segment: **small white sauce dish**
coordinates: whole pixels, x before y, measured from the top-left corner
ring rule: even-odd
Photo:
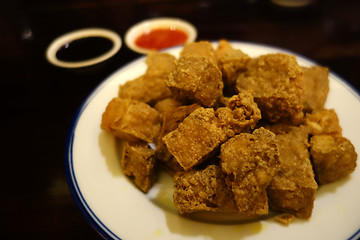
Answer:
[[[177,18],[156,18],[152,19],[144,20],[134,25],[130,28],[128,30],[125,34],[124,40],[127,47],[136,52],[142,54],[146,54],[153,50],[146,48],[138,47],[135,42],[138,37],[144,33],[149,32],[152,30],[157,29],[165,28],[170,29],[176,29],[182,31],[188,35],[186,42],[194,42],[197,37],[197,31],[194,25],[184,20]]]
[[[52,64],[59,67],[68,68],[81,68],[91,66],[96,64],[101,63],[109,59],[115,55],[120,49],[122,45],[122,41],[119,35],[113,31],[107,29],[99,28],[85,28],[70,32],[60,36],[53,40],[49,46],[46,51],[46,59]],[[87,38],[102,38],[107,40],[111,42],[111,47],[104,52],[96,56],[90,58],[73,61],[69,61],[61,59],[56,55],[64,46],[68,45],[72,42]],[[91,51],[91,48],[88,50]]]

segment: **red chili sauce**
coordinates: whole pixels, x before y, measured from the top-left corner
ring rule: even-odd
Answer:
[[[163,28],[158,28],[142,34],[138,37],[136,38],[135,43],[138,47],[149,49],[159,50],[170,47],[178,45],[185,43],[188,37],[186,33],[183,31],[177,29]]]

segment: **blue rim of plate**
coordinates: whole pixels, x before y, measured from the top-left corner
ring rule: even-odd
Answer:
[[[96,86],[80,106],[77,111],[70,125],[65,144],[65,172],[68,185],[76,204],[83,215],[92,227],[102,238],[110,240],[116,239],[117,240],[123,240],[119,236],[115,235],[111,230],[107,228],[95,214],[89,206],[84,198],[78,185],[74,171],[73,162],[73,157],[72,153],[74,136],[78,121],[82,113],[95,96],[101,90],[114,74],[125,70],[130,66],[138,62],[144,61],[147,56],[142,56],[126,64],[111,74]],[[228,41],[231,43],[236,43],[253,45],[261,47],[270,48],[277,51],[295,55],[311,64],[320,65],[313,61],[299,54],[283,48],[269,45],[256,43],[235,41]],[[334,80],[341,84],[353,95],[360,101],[360,92],[352,86],[345,80],[330,70],[330,75],[334,76]],[[360,227],[355,233],[348,238],[348,240],[360,239]],[[165,52],[175,48],[179,48],[182,46],[178,46],[170,48],[161,51]],[[217,43],[217,41],[212,41],[212,43]]]
[[[122,71],[126,71],[127,67],[138,62],[144,61],[145,57],[140,57],[135,60],[130,62],[111,74],[100,83],[88,96],[80,106],[75,114],[70,126],[67,136],[66,140],[65,149],[65,172],[68,185],[71,193],[74,199],[76,204],[86,219],[97,233],[105,239],[114,239],[121,240],[121,238],[117,236],[109,229],[105,226],[90,208],[82,194],[78,185],[74,171],[73,164],[73,155],[72,155],[74,136],[78,121],[81,115],[88,105],[96,95],[106,84],[111,77],[116,73]]]

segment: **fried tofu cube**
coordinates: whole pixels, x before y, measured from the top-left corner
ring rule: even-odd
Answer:
[[[339,123],[339,120],[335,110],[331,109],[322,109],[312,112],[311,114],[307,114],[305,118],[305,123],[309,130],[309,133],[313,135],[324,134],[330,134],[341,135],[342,133],[342,129]]]
[[[135,141],[142,140],[148,142],[155,143],[161,129],[161,116],[159,112],[145,103],[139,101],[117,98],[113,98],[109,103],[105,111],[102,116],[101,128],[111,133],[122,140],[129,141]]]
[[[156,162],[154,156],[154,150],[145,142],[140,141],[138,142],[127,142],[124,147],[123,154],[121,162],[124,173],[131,179],[132,179],[136,186],[144,192],[148,192],[151,187],[156,180],[157,176],[155,169]]]
[[[163,99],[168,98],[172,96],[170,89],[166,86],[165,80],[174,69],[175,65],[176,58],[170,54],[154,52],[152,52],[147,55],[146,62],[148,66],[145,74],[133,80],[127,82],[119,87],[118,97],[125,99],[131,99],[135,100],[142,101],[149,104],[153,104]]]
[[[186,170],[188,170],[194,166],[204,162],[219,147],[221,143],[225,141],[227,137],[225,132],[218,126],[217,119],[215,116],[215,111],[211,108],[204,108],[202,107],[195,110],[179,124],[178,128],[164,136],[162,139],[168,150],[174,157],[177,162]]]
[[[144,102],[148,104],[153,104],[163,99],[168,98],[172,96],[172,94],[170,90],[167,86],[165,82],[165,78],[157,76],[143,75],[135,79],[128,81],[124,84],[119,86],[118,97],[124,99],[129,99],[136,100]]]
[[[203,170],[192,170],[178,174],[174,178],[175,185],[173,197],[175,205],[181,214],[188,214],[200,211],[225,212],[232,212],[236,211],[235,201],[232,193],[229,187],[225,183],[221,169],[218,165],[209,165]]]
[[[231,45],[227,40],[223,39],[219,41],[218,46],[215,52],[215,55],[217,59],[219,68],[223,74],[223,78],[225,87],[229,92],[233,92],[235,89],[235,85],[238,75],[246,70],[247,63],[252,59],[246,54],[239,49],[234,49]]]
[[[240,74],[236,82],[236,88],[238,92],[249,90],[253,91],[253,94],[255,101],[260,109],[263,118],[271,122],[287,121],[297,125],[303,118],[301,99],[300,98],[303,92],[303,85],[302,70],[296,60],[295,56],[280,53],[274,54],[261,55],[260,57],[251,59],[247,66],[247,70]]]
[[[180,53],[180,57],[187,56],[193,56],[208,59],[213,65],[217,66],[217,60],[215,56],[215,51],[212,44],[210,42],[206,41],[199,41],[197,42],[193,42],[185,43],[184,47]]]
[[[174,158],[167,148],[162,139],[165,135],[172,131],[176,129],[181,122],[192,112],[196,109],[202,107],[196,103],[191,105],[187,105],[170,108],[167,108],[163,113],[163,121],[162,128],[159,135],[157,144],[155,152],[155,156],[156,158],[168,172],[171,175],[173,175],[177,172],[184,170]]]
[[[163,78],[167,78],[170,73],[175,69],[175,66],[176,58],[172,55],[165,53],[161,53],[154,51],[155,52],[150,52],[147,56],[146,60],[147,68],[145,75],[151,76],[155,76]]]
[[[353,172],[356,166],[357,154],[352,144],[347,138],[337,135],[316,135],[311,137],[310,143],[311,147],[310,151],[317,181],[321,184],[325,184],[333,182],[343,178],[347,176]]]
[[[314,66],[312,67],[302,67],[303,72],[304,86],[304,90],[301,98],[303,106],[304,111],[311,112],[315,110],[323,109],[329,90],[329,81],[328,77],[329,73],[329,69],[321,66]]]
[[[172,131],[174,131],[183,120],[196,109],[201,107],[200,105],[196,104],[192,104],[192,105],[175,107],[171,109],[164,111],[163,115],[163,119],[162,128],[159,135],[156,150],[156,158],[161,161],[167,163],[165,162],[169,162],[172,157],[163,141],[162,140],[163,137]]]
[[[188,99],[192,100],[201,105],[207,107],[211,107],[215,105],[218,100],[222,97],[223,84],[222,79],[222,75],[219,69],[211,61],[206,58],[195,56],[183,56],[178,59],[175,70],[171,73],[166,81],[166,83],[176,98],[182,101]]]
[[[270,127],[270,130],[274,132],[276,135],[280,152],[279,161],[280,162],[279,171],[274,177],[267,190],[270,208],[282,212],[293,214],[297,217],[304,219],[307,219],[311,217],[317,184],[315,180],[314,174],[310,160],[308,148],[308,133],[306,127],[298,127],[281,124]]]
[[[157,102],[154,106],[154,108],[162,114],[166,111],[174,109],[179,106],[183,105],[182,103],[171,97],[170,98],[166,98]]]
[[[221,107],[216,110],[216,115],[219,120],[221,125],[234,131],[235,134],[238,134],[242,132],[246,132],[254,129],[257,123],[261,118],[261,114],[260,110],[255,102],[253,97],[251,93],[247,91],[238,94],[231,97],[227,102],[227,107]]]
[[[255,129],[252,134],[248,133],[241,133],[231,138],[221,146],[220,163],[222,170],[226,175],[225,179],[226,183],[232,190],[239,212],[245,215],[264,215],[268,213],[268,201],[266,193],[266,189],[272,180],[278,169],[278,162],[279,154],[275,134],[263,128]]]
[[[182,101],[191,100],[205,107],[212,107],[219,101],[222,96],[223,85],[221,72],[217,66],[217,62],[214,49],[211,43],[206,41],[202,41],[198,42],[186,43],[181,51],[179,59],[177,60],[175,69],[169,76],[166,82],[167,86],[169,87],[176,98]]]

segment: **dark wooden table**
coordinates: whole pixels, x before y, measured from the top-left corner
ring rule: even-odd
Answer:
[[[89,72],[77,72],[54,67],[47,62],[44,56],[48,44],[56,37],[71,30],[87,27],[99,27],[111,29],[123,37],[126,30],[133,24],[143,19],[166,16],[183,18],[193,23],[198,28],[198,40],[216,40],[223,37],[232,40],[253,42],[277,46],[291,50],[316,61],[320,64],[326,66],[349,82],[355,89],[360,90],[360,1],[356,0],[340,1],[312,1],[311,5],[301,8],[281,8],[267,1],[249,0],[245,1],[203,0],[198,1],[188,0],[63,0],[44,1],[9,0],[2,3],[0,15],[0,50],[2,117],[6,121],[1,125],[2,141],[6,143],[2,149],[1,239],[31,238],[36,239],[98,239],[102,238],[91,227],[78,209],[67,186],[64,167],[64,150],[67,132],[73,117],[77,109],[87,96],[103,79],[128,62],[140,56],[130,50],[124,45],[110,63]]]

